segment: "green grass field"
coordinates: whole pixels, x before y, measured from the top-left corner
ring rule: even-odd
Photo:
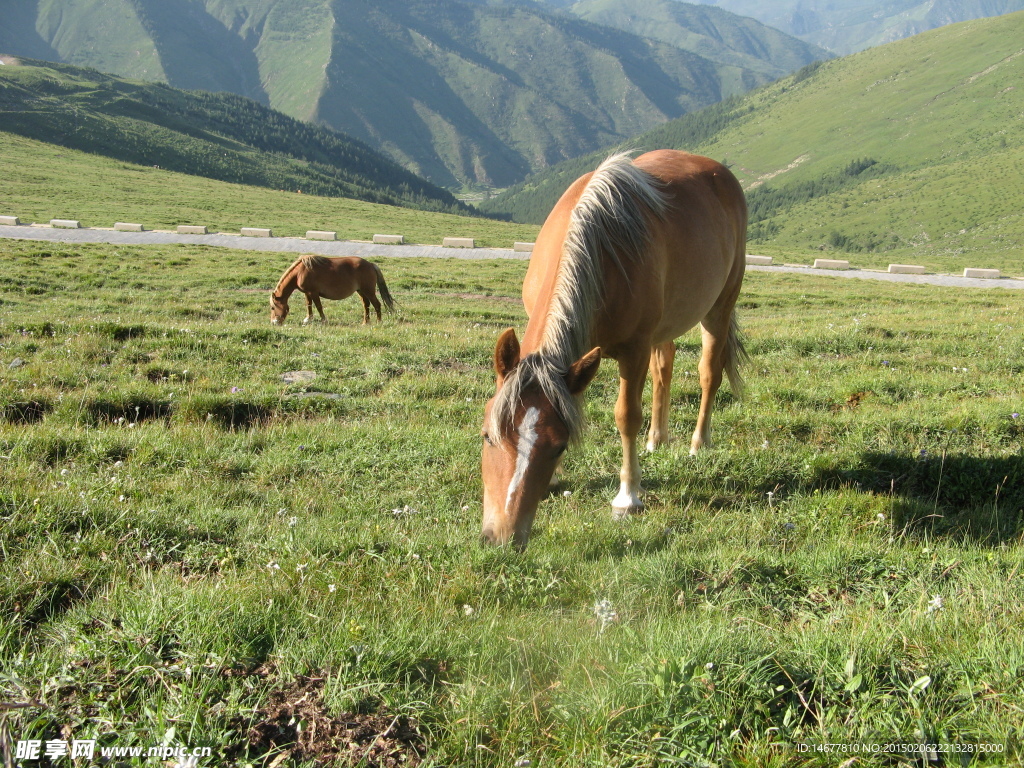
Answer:
[[[74,150],[65,149],[0,131],[0,153],[4,158],[4,199],[0,203],[0,215],[17,215],[25,222],[48,222],[54,218],[79,219],[84,227],[111,227],[118,221],[138,222],[152,229],[169,229],[181,224],[205,224],[213,231],[238,232],[241,227],[269,227],[279,236],[304,236],[307,230],[337,231],[339,239],[370,240],[386,220],[390,233],[405,235],[407,243],[440,244],[445,236],[475,237],[479,246],[511,248],[514,241],[533,241],[540,227],[376,204],[345,198],[321,197],[289,191],[271,191],[122,162]]]
[[[568,460],[563,490],[542,504],[527,553],[480,548],[479,424],[494,383],[489,361],[498,331],[525,323],[519,292],[525,263],[380,259],[401,312],[361,328],[358,300],[327,303],[328,325],[270,327],[266,295],[290,257],[186,247],[125,248],[2,241],[0,250],[0,699],[0,730],[12,739],[96,739],[104,746],[209,745],[215,754],[199,765],[651,766],[656,765],[826,766],[916,763],[912,752],[851,762],[852,752],[814,752],[817,744],[964,744],[930,765],[1012,765],[1024,761],[1024,455],[1024,317],[1018,292],[896,285],[785,274],[749,273],[739,305],[751,355],[743,405],[723,389],[715,422],[718,448],[693,460],[686,455],[698,398],[696,333],[680,339],[672,423],[678,442],[643,459],[648,513],[621,524],[609,519],[620,453],[611,411],[617,383],[612,363],[605,363],[588,396],[589,434]],[[220,227],[246,209],[225,199]],[[300,384],[281,380],[293,370],[316,374]]]

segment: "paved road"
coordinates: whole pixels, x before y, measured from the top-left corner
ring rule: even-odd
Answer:
[[[488,248],[463,249],[424,245],[375,245],[371,243],[351,241],[322,241],[284,237],[262,238],[219,233],[203,235],[186,235],[163,231],[123,232],[97,228],[59,229],[46,226],[0,226],[0,238],[23,239],[57,242],[106,243],[139,245],[154,244],[187,244],[286,253],[315,253],[327,256],[382,256],[478,259],[529,259],[529,254],[506,249]],[[789,265],[771,266],[748,265],[747,271],[782,272],[819,275],[852,279],[870,279],[901,283],[927,284],[954,287],[1024,289],[1024,279],[1007,278],[997,279],[965,278],[961,276],[932,274],[924,275],[892,274],[880,271],[855,269],[841,271]]]

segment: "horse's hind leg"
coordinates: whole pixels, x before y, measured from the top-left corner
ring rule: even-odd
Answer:
[[[690,454],[694,455],[703,448],[711,448],[711,421],[715,397],[721,384],[728,348],[732,318],[732,310],[731,305],[727,311],[714,311],[701,322],[702,346],[702,353],[698,368],[702,392],[696,427],[692,437]]]
[[[646,448],[650,452],[669,441],[670,388],[673,371],[675,352],[675,341],[669,341],[652,348],[649,365],[652,378],[653,399],[651,423]]]
[[[375,311],[378,322],[382,320],[381,305],[373,289],[360,290],[359,293],[364,305],[364,324],[368,323],[370,318],[369,313],[369,308],[371,303]]]

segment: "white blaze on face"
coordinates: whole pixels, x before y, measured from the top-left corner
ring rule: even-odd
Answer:
[[[519,424],[518,431],[517,456],[515,470],[509,485],[505,505],[506,512],[513,497],[518,490],[524,478],[533,449],[537,440],[536,426],[539,418],[539,409],[535,407],[530,407]]]

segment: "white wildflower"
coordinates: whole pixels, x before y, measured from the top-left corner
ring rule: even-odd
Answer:
[[[932,597],[927,606],[927,614],[935,613],[943,608],[943,599],[941,595],[935,594]]]
[[[613,606],[609,600],[606,598],[595,603],[594,608],[594,612],[601,624],[599,632],[603,632],[608,625],[617,620],[618,616]]]
[[[332,593],[336,592],[337,588],[336,584],[329,584],[328,587],[328,593]]]

